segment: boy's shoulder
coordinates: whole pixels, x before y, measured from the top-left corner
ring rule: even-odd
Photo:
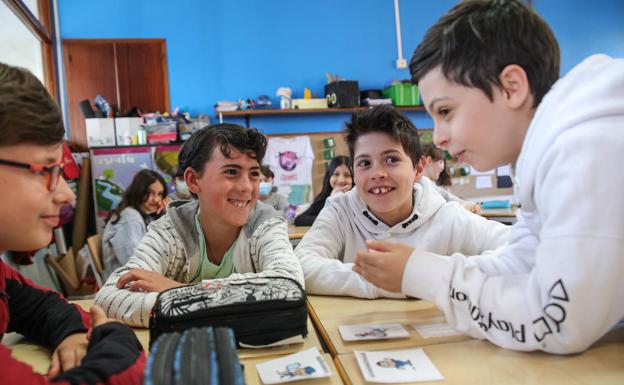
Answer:
[[[258,200],[243,228],[247,236],[251,237],[254,232],[261,226],[269,221],[273,223],[285,226],[286,224],[285,220],[282,214],[271,205]]]

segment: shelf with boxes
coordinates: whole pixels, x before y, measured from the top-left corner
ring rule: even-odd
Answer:
[[[250,127],[250,116],[269,116],[286,115],[309,114],[349,114],[359,110],[367,109],[371,107],[355,107],[353,108],[333,108],[311,109],[266,109],[246,110],[242,110],[218,112],[219,122],[223,122],[223,117],[244,117],[246,126]],[[401,111],[425,111],[424,106],[407,106],[405,107],[394,107]]]

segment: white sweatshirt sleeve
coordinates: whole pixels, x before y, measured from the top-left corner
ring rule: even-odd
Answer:
[[[344,263],[340,260],[344,253],[345,236],[342,228],[341,221],[336,211],[327,207],[322,210],[311,228],[297,246],[295,253],[302,266],[306,284],[306,291],[310,294],[352,296],[362,298],[377,298],[381,297],[394,298],[404,298],[402,294],[389,292],[374,286],[352,270],[353,263]]]
[[[131,326],[147,327],[149,323],[149,316],[158,294],[157,292],[143,292],[131,291],[125,288],[119,289],[116,285],[121,276],[133,269],[142,269],[162,274],[172,279],[177,279],[166,272],[170,261],[176,260],[176,246],[175,241],[171,234],[171,229],[162,227],[158,223],[154,223],[137,246],[133,255],[126,264],[113,272],[96,295],[95,303],[103,308],[108,316],[122,321]]]
[[[459,330],[478,338],[485,338],[502,347],[523,351],[538,350],[562,354],[584,351],[624,317],[624,200],[611,195],[624,189],[624,178],[614,177],[607,165],[621,153],[622,147],[611,143],[623,142],[615,130],[604,130],[590,144],[585,136],[577,139],[562,135],[540,161],[545,165],[537,174],[534,191],[537,210],[520,214],[520,221],[514,228],[510,243],[497,257],[467,257],[457,254],[449,258],[417,250],[411,255],[405,270],[402,286],[404,293],[431,301],[443,310],[449,323]],[[527,221],[541,224],[536,233],[527,226]]]

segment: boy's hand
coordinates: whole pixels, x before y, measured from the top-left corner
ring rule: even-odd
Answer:
[[[87,337],[87,333],[76,333],[68,336],[59,344],[53,353],[48,373],[48,377],[52,378],[79,365],[86,354],[88,342]]]
[[[87,351],[88,341],[90,338],[92,329],[102,324],[109,322],[118,322],[108,318],[101,307],[95,305],[90,308],[92,328],[86,333],[77,333],[67,336],[59,345],[52,355],[50,367],[47,375],[51,378],[56,376],[74,367],[79,366]]]
[[[403,275],[408,260],[414,249],[412,247],[399,243],[380,241],[367,240],[368,251],[358,251],[356,254],[355,263],[352,269],[374,285],[391,292],[401,292]]]
[[[170,288],[182,286],[183,284],[165,277],[162,274],[141,269],[134,269],[119,278],[117,285],[118,288],[126,288],[132,291],[160,292]]]

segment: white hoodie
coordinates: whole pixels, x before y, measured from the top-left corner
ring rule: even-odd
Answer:
[[[624,155],[624,60],[599,56],[592,56],[576,67],[554,85],[540,104],[528,130],[516,167],[516,188],[521,207],[517,223],[513,226],[509,244],[497,255],[440,257],[423,251],[415,251],[408,262],[402,284],[404,293],[432,301],[440,307],[454,327],[475,337],[488,339],[502,347],[518,350],[542,350],[554,353],[570,353],[583,351],[613,327],[624,315],[624,200],[621,195],[624,190],[624,175],[616,162]]]
[[[365,240],[384,240],[398,242],[448,256],[456,251],[466,254],[478,254],[506,244],[509,232],[508,227],[497,222],[487,220],[464,209],[456,202],[446,202],[429,179],[423,177],[421,182],[414,185],[414,209],[406,220],[392,227],[388,227],[371,213],[360,199],[356,187],[344,194],[338,194],[327,199],[325,206],[310,229],[297,246],[295,253],[301,263],[305,277],[306,291],[311,294],[343,295],[367,298],[390,297],[403,297],[403,294],[391,293],[376,287],[351,270],[357,250],[366,250]]]

